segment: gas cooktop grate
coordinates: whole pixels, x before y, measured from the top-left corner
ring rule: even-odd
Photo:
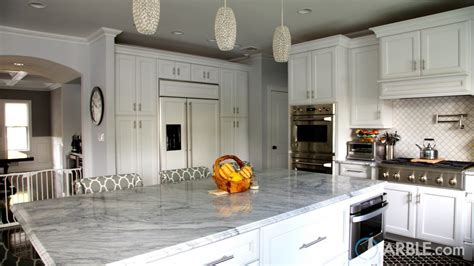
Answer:
[[[462,171],[471,167],[474,167],[474,162],[452,161],[448,160],[433,164],[427,163],[421,163],[419,162],[415,163],[411,162],[412,158],[396,158],[398,159],[390,160],[386,160],[382,161],[382,164],[395,165],[401,166],[418,167],[428,168],[443,169],[455,170]]]

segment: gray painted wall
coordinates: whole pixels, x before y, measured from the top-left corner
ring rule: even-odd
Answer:
[[[51,121],[50,98],[50,91],[36,91],[22,90],[0,89],[0,99],[21,100],[31,100],[32,126],[32,137],[51,136]]]

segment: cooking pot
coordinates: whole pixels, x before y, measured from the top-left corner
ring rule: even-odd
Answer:
[[[438,158],[438,152],[435,148],[436,144],[435,140],[432,138],[425,138],[423,143],[423,147],[417,144],[415,144],[420,150],[420,158],[422,159],[426,159],[433,160]]]

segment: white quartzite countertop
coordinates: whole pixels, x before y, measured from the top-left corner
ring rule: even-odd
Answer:
[[[151,252],[155,258],[164,257],[221,240],[340,201],[380,188],[384,183],[380,181],[321,174],[283,170],[274,170],[257,173],[260,189],[231,195],[219,196],[210,196],[207,191],[217,188],[212,179],[185,183],[145,187],[136,189],[92,194],[13,205],[13,212],[29,237],[45,264],[107,264]]]

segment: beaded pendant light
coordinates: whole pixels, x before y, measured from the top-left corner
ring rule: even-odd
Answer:
[[[289,54],[291,46],[291,35],[288,27],[284,25],[283,20],[283,0],[281,0],[281,25],[276,28],[274,33],[273,40],[273,54],[275,62],[288,62]]]
[[[234,13],[232,9],[226,5],[226,0],[224,0],[224,6],[219,8],[216,15],[214,28],[215,30],[215,37],[218,47],[222,51],[228,51],[233,50],[235,45],[236,39],[236,21]]]
[[[133,14],[133,18],[136,28],[138,32],[147,35],[151,35],[155,33],[157,29],[159,23],[160,15],[160,0],[133,0],[132,9]]]

